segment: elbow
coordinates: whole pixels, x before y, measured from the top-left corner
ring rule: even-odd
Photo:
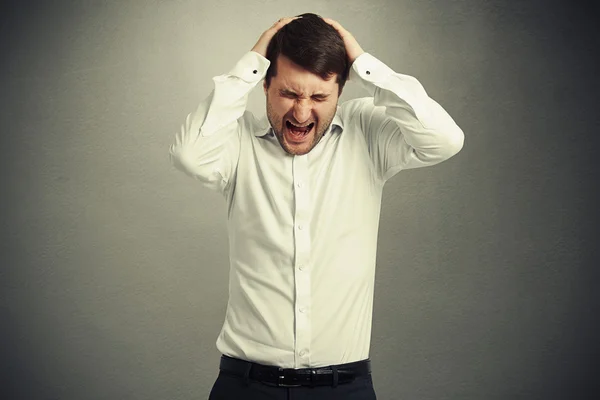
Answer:
[[[206,183],[212,184],[223,180],[222,167],[219,166],[216,158],[211,159],[207,159],[205,154],[201,153],[191,146],[173,144],[169,150],[169,156],[171,165],[188,176]]]
[[[455,124],[455,128],[447,135],[447,141],[445,146],[447,154],[447,159],[455,155],[460,152],[464,145],[464,134],[461,128],[456,125]]]
[[[189,176],[195,178],[202,176],[205,172],[205,167],[199,160],[197,155],[190,149],[185,147],[183,148],[177,148],[170,152],[171,163],[175,168]]]
[[[177,144],[172,144],[169,148],[169,158],[170,164],[178,169],[180,169],[179,168],[181,164],[180,149],[175,145]]]
[[[189,175],[194,175],[194,173],[197,168],[197,166],[191,153],[186,147],[174,144],[169,147],[169,157],[171,165],[177,169]]]
[[[461,129],[456,125],[454,129],[448,130],[447,129],[443,135],[438,135],[438,139],[427,150],[415,152],[417,157],[425,164],[432,165],[445,161],[460,152],[464,145],[464,135]]]
[[[443,161],[448,159],[460,152],[464,145],[464,134],[461,128],[455,124],[450,128],[445,130],[445,134],[441,135],[442,140],[438,143],[437,152],[438,160]]]

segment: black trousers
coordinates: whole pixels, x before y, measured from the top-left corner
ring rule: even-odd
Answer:
[[[311,387],[307,386],[297,387],[280,387],[268,385],[251,379],[230,375],[220,371],[211,391],[208,400],[325,400],[376,400],[376,396],[371,375],[364,376],[356,378],[353,382],[342,384],[335,387],[331,386],[323,386]]]

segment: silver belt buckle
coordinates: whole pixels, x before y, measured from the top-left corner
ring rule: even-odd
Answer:
[[[284,368],[281,368],[281,366],[278,370],[279,374],[278,375],[278,379],[277,386],[282,387],[300,387],[303,385],[299,384],[287,384],[282,381],[285,379]]]

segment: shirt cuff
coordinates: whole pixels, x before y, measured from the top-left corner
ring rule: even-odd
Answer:
[[[249,51],[240,59],[229,73],[229,75],[237,77],[248,83],[256,83],[264,78],[270,63],[268,59],[253,51]]]
[[[388,77],[394,74],[393,70],[375,57],[368,53],[364,53],[357,57],[352,66],[350,73],[350,79],[352,80],[357,78],[358,80],[374,84],[380,83],[386,81]]]

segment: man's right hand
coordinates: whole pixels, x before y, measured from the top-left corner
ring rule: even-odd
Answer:
[[[258,41],[255,45],[251,50],[261,55],[266,58],[267,48],[273,36],[284,26],[290,22],[296,19],[302,17],[285,17],[280,19],[261,35]]]

